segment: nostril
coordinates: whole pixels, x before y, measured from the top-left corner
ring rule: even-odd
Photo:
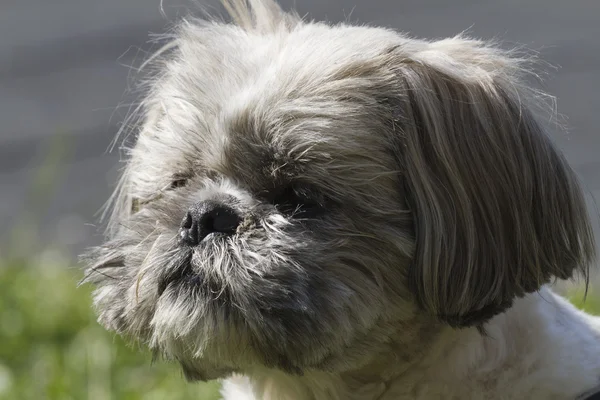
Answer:
[[[220,208],[215,210],[215,212],[211,222],[212,228],[214,232],[227,233],[234,233],[241,222],[241,218],[232,210],[225,208]]]
[[[179,235],[182,242],[188,245],[192,246],[196,246],[199,242],[199,236],[197,220],[194,215],[193,211],[187,211],[187,212],[180,225]]]
[[[187,211],[186,215],[182,221],[181,225],[181,229],[188,229],[192,228],[193,222],[193,217],[191,212],[189,211]]]

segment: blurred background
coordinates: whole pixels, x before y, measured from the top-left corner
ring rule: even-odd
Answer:
[[[76,256],[88,246],[101,242],[102,226],[98,224],[98,213],[114,186],[121,166],[118,151],[107,152],[134,99],[128,89],[135,85],[136,69],[153,49],[150,36],[160,32],[197,6],[186,0],[53,0],[1,0],[0,9],[0,399],[214,399],[216,384],[185,385],[176,366],[162,363],[151,367],[148,354],[126,345],[97,326],[90,309],[89,288],[75,288],[81,273],[77,270]],[[567,116],[568,134],[553,132],[553,138],[582,178],[598,233],[598,215],[594,199],[600,199],[600,100],[600,2],[596,0],[368,0],[280,0],[284,8],[296,8],[301,15],[337,22],[346,20],[391,27],[421,37],[438,38],[457,34],[467,29],[472,36],[499,40],[507,46],[525,45],[557,68],[548,69],[544,89],[557,96],[558,111]],[[597,278],[592,281],[592,295],[583,306],[592,309],[599,304],[593,293]],[[569,290],[578,305],[582,300],[575,289],[563,286],[561,290]],[[202,1],[207,7],[216,6],[214,1]]]

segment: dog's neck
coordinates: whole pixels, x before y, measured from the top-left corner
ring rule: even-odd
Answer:
[[[421,358],[410,361],[403,360],[393,348],[380,358],[377,363],[348,374],[307,373],[302,377],[293,377],[282,373],[264,372],[248,378],[236,377],[224,384],[225,399],[293,399],[297,400],[340,399],[366,400],[435,399],[574,399],[600,384],[600,320],[586,315],[545,287],[539,293],[517,300],[510,310],[492,319],[485,327],[486,335],[482,335],[475,329],[454,330],[446,327]],[[256,398],[249,394],[248,385],[252,385]],[[357,376],[362,376],[362,383],[358,384]]]

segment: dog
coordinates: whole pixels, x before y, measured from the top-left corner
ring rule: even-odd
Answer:
[[[549,289],[554,280],[588,275],[595,253],[591,223],[576,175],[548,137],[553,99],[528,83],[535,62],[520,53],[462,35],[437,41],[415,40],[389,29],[306,21],[269,0],[222,0],[231,18],[184,19],[149,63],[152,67],[137,115],[133,143],[124,144],[128,158],[111,202],[106,241],[85,255],[86,281],[95,285],[94,302],[102,326],[150,348],[156,356],[179,362],[188,381],[221,379],[224,399],[345,399],[358,400],[439,399],[577,399],[600,392],[600,319],[583,313]]]

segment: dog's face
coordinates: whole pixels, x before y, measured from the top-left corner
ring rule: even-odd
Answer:
[[[391,340],[414,353],[446,322],[456,327],[481,324],[510,305],[513,298],[538,289],[553,277],[568,278],[576,268],[586,266],[593,252],[584,204],[571,171],[550,144],[526,103],[527,91],[517,82],[518,61],[479,42],[458,38],[432,43],[412,40],[383,29],[304,23],[267,1],[256,1],[252,11],[242,2],[227,3],[238,24],[191,22],[182,25],[168,50],[162,54],[145,99],[141,124],[115,199],[108,241],[90,253],[87,279],[97,284],[95,299],[102,323],[108,328],[148,343],[152,348],[180,362],[189,378],[205,379],[264,366],[299,374],[306,369],[349,370],[372,361]]]

